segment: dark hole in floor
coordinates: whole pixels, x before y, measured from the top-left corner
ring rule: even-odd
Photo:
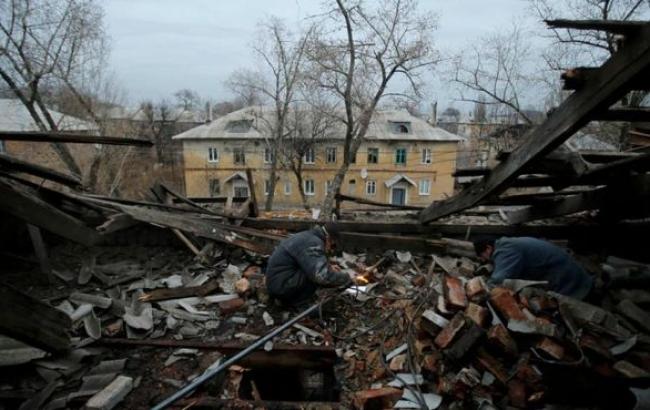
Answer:
[[[241,399],[254,400],[253,385],[258,389],[260,399],[267,401],[312,401],[335,402],[339,400],[339,392],[332,368],[315,370],[298,368],[254,368],[244,373],[239,392]]]

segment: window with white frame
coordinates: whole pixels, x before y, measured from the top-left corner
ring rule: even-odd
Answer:
[[[285,181],[284,184],[284,194],[286,195],[290,195],[292,191],[292,185],[290,181]]]
[[[245,164],[245,155],[244,148],[242,147],[237,147],[233,148],[233,160],[235,164],[237,164],[241,165]]]
[[[370,180],[366,181],[366,194],[370,196],[374,196],[376,193],[376,181],[374,180]]]
[[[307,149],[304,155],[303,160],[304,164],[314,164],[315,162],[315,152],[313,148],[308,148],[310,149]]]
[[[267,197],[270,194],[271,190],[271,181],[270,179],[266,179],[264,182],[264,193]]]
[[[337,159],[336,160],[337,148],[335,147],[327,147],[326,150],[326,162],[329,163],[336,163]]]
[[[245,181],[243,182],[238,182],[234,183],[233,188],[233,197],[238,198],[245,198],[249,197],[249,192],[247,183]]]
[[[208,162],[215,163],[219,161],[218,149],[215,147],[209,147],[208,150]]]
[[[419,195],[430,195],[431,189],[431,180],[429,179],[423,179],[419,181]]]
[[[332,189],[332,180],[327,180],[325,184],[326,192],[326,193],[330,193]]]
[[[404,165],[406,164],[406,149],[404,148],[397,148],[395,151],[395,164]]]
[[[305,179],[304,182],[304,191],[305,195],[315,195],[315,183],[313,179]]]
[[[431,164],[432,162],[432,150],[429,148],[424,148],[422,151],[422,158],[421,163],[424,164]]]
[[[264,163],[268,164],[273,162],[273,152],[271,148],[267,147],[266,146],[264,153]]]

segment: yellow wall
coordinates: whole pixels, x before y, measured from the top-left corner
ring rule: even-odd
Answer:
[[[357,163],[351,165],[341,189],[341,193],[365,198],[381,202],[390,202],[390,189],[383,183],[397,174],[401,174],[411,178],[417,185],[422,178],[430,181],[430,195],[420,195],[418,186],[407,185],[407,205],[428,205],[432,201],[452,195],[454,182],[451,174],[455,169],[457,142],[428,142],[370,141],[362,145],[357,154]],[[209,180],[215,178],[220,179],[221,191],[220,196],[227,196],[232,193],[232,186],[223,182],[234,173],[243,171],[250,167],[253,171],[257,199],[262,204],[264,199],[264,180],[268,178],[269,164],[264,164],[264,141],[260,140],[216,140],[200,141],[183,141],[186,193],[188,197],[210,197]],[[326,181],[331,180],[342,163],[343,146],[339,143],[323,143],[315,148],[316,161],[313,165],[305,164],[303,168],[303,179],[314,179],[315,195],[309,196],[310,206],[319,206],[326,197]],[[280,170],[274,202],[277,207],[301,207],[300,194],[294,174],[287,170]],[[246,165],[236,165],[233,161],[233,147],[243,147],[246,155]],[[405,148],[407,152],[406,165],[395,165],[395,152],[396,148]],[[379,148],[379,159],[377,164],[367,164],[368,148]],[[337,147],[337,163],[326,163],[326,147]],[[430,148],[432,152],[432,164],[421,164],[423,148]],[[218,150],[219,160],[215,163],[208,162],[208,150],[211,146]],[[376,180],[376,192],[373,196],[366,193],[366,184],[368,180]],[[291,193],[287,195],[284,191],[285,182],[291,183]],[[367,178],[362,178],[362,169],[367,169]],[[355,184],[351,185],[349,180],[355,180]]]

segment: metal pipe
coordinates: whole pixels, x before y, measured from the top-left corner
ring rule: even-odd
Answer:
[[[222,371],[246,356],[288,328],[320,307],[333,296],[324,299],[318,303],[310,307],[292,319],[288,321],[253,343],[215,368],[207,371],[193,380],[188,384],[169,397],[158,404],[151,408],[151,410],[164,410],[178,400],[186,396],[192,392],[198,387],[218,374]]]

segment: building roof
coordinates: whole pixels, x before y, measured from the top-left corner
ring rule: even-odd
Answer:
[[[19,99],[0,99],[0,130],[5,131],[40,131],[27,109]],[[49,109],[47,110],[58,125],[60,131],[82,131],[97,130],[96,124],[68,115],[63,114],[53,110]],[[36,109],[40,112],[37,106]]]
[[[366,136],[368,140],[444,141],[456,142],[463,140],[459,136],[434,126],[419,118],[413,116],[405,111],[390,110],[392,111],[378,111],[374,114]],[[177,140],[232,139],[265,139],[266,137],[260,130],[259,124],[263,118],[268,121],[272,116],[272,111],[265,107],[247,107],[231,113],[219,118],[214,121],[198,126],[173,137]],[[343,138],[343,131],[336,133],[332,133],[332,138]]]

